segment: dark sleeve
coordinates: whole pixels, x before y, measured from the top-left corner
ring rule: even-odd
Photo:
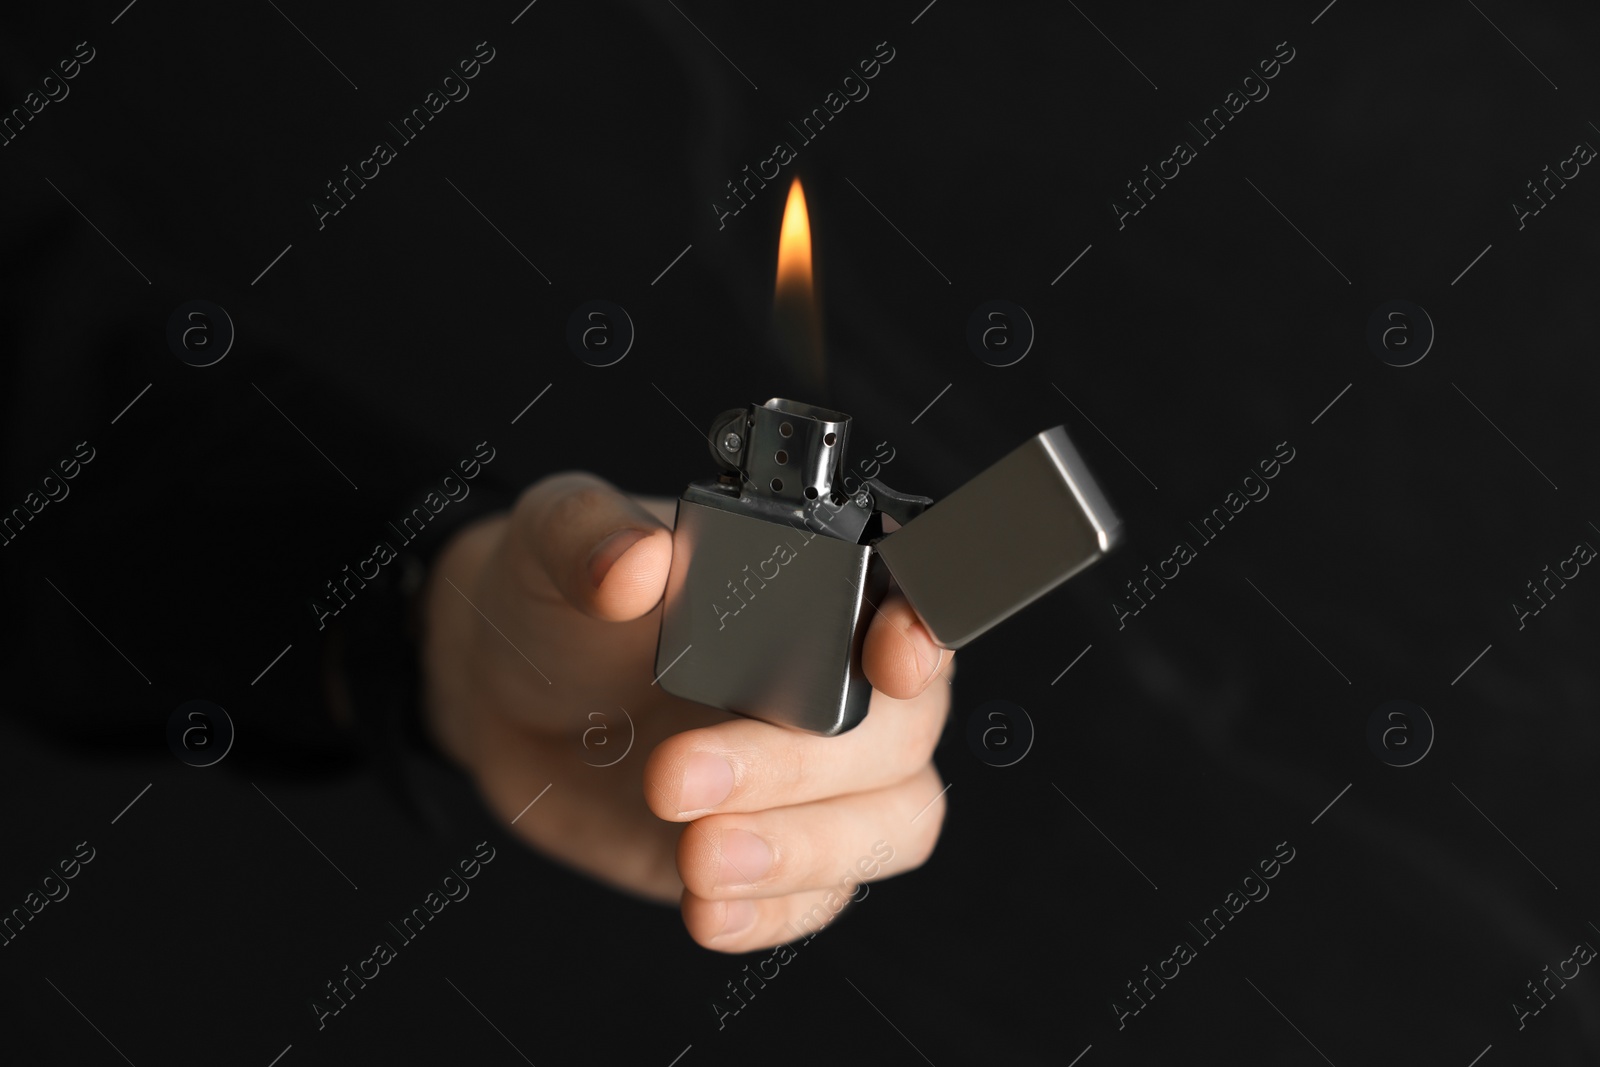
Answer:
[[[240,771],[318,773],[349,766],[361,753],[416,736],[404,713],[415,701],[416,658],[407,605],[432,557],[455,529],[510,502],[512,490],[496,481],[493,442],[429,440],[386,416],[382,389],[358,390],[307,357],[312,345],[271,321],[233,321],[234,337],[214,312],[180,320],[178,348],[169,344],[169,319],[208,285],[194,278],[147,284],[47,181],[25,181],[0,204],[0,227],[14,239],[3,299],[13,341],[0,373],[4,444],[0,484],[0,582],[15,629],[2,646],[8,678],[49,676],[49,689],[0,703],[3,711],[63,745],[139,751],[164,749],[166,720],[186,700],[208,700],[225,709],[237,730],[229,764]],[[91,315],[62,277],[78,278],[95,293]],[[197,362],[208,345],[227,354],[209,367],[191,366],[177,352]],[[329,698],[343,677],[353,698],[348,710]]]

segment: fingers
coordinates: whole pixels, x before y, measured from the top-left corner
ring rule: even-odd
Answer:
[[[853,893],[857,884],[914,869],[930,856],[941,827],[946,800],[937,770],[931,764],[900,784],[874,792],[759,812],[711,815],[687,825],[679,839],[677,855],[678,872],[688,892],[705,900],[782,897],[794,893],[845,886]]]
[[[744,953],[813,937],[852,903],[864,899],[871,888],[862,882],[851,891],[840,887],[823,892],[814,891],[769,899],[707,900],[685,890],[681,895],[680,908],[684,923],[692,938],[703,947],[729,953]]]
[[[899,701],[875,692],[867,719],[852,731],[836,737],[823,737],[743,718],[678,733],[662,742],[650,755],[644,769],[647,802],[659,819],[684,822],[714,812],[749,812],[806,803],[837,795],[870,791],[899,783],[926,766],[942,733],[950,702],[948,687],[942,686],[913,700]]]
[[[660,601],[670,567],[672,546],[671,534],[653,514],[600,478],[585,473],[569,472],[545,477],[523,493],[512,514],[510,535],[505,541],[506,560],[525,588],[536,596],[557,595],[589,616],[608,621],[626,621],[644,615]]]
[[[943,673],[946,660],[953,659],[954,653],[938,647],[914,610],[901,594],[893,593],[877,606],[870,623],[862,653],[862,663],[868,679],[875,689],[898,699],[908,699],[920,693]]]

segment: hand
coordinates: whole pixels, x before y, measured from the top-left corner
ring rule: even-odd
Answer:
[[[877,607],[864,645],[863,667],[874,688],[867,720],[847,734],[829,739],[735,716],[671,696],[653,683],[660,603],[671,561],[674,501],[631,499],[588,473],[548,476],[524,492],[511,513],[486,519],[458,533],[441,554],[423,593],[424,715],[436,744],[473,776],[488,806],[531,846],[605,883],[648,898],[678,902],[693,940],[719,951],[744,952],[788,942],[825,924],[868,882],[912,870],[930,856],[944,817],[942,782],[930,758],[949,711],[953,654],[937,648],[909,606],[896,592]]]

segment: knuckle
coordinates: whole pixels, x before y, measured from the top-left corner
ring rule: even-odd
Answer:
[[[758,766],[758,773],[749,777],[763,780],[781,786],[785,793],[790,794],[803,790],[807,781],[806,770],[806,746],[800,738],[784,738],[783,750],[775,755],[769,752],[763,754],[764,758]],[[739,787],[745,783],[736,784],[736,795],[743,793],[754,793],[759,788],[753,780],[744,790]]]
[[[719,900],[735,895],[729,888],[717,885],[722,865],[722,837],[729,830],[737,827],[733,819],[711,815],[694,821],[687,825],[680,839],[678,866],[680,879],[690,892],[706,900]],[[772,874],[757,881],[765,882],[777,871],[778,863],[774,862]]]
[[[550,549],[563,543],[557,535],[584,515],[599,508],[608,497],[608,487],[586,471],[568,470],[543,476],[521,492],[511,512],[512,536],[507,545],[512,574],[522,592],[533,597],[549,596],[552,583],[559,587],[560,581],[550,573],[551,564],[562,562],[551,558]]]
[[[524,532],[537,536],[550,526],[552,520],[564,514],[570,515],[574,507],[586,504],[590,507],[602,490],[598,480],[587,472],[569,469],[544,475],[523,490],[513,509],[514,520]]]
[[[713,728],[703,728],[678,736],[697,738],[702,742],[697,747],[725,758],[733,768],[733,789],[720,807],[736,805],[745,810],[764,809],[778,803],[790,802],[804,788],[806,768],[804,745],[786,731],[774,729],[770,735],[764,730],[760,737],[744,736],[732,743]]]
[[[642,772],[642,779],[646,804],[657,817],[674,821],[675,808],[670,799],[673,791],[673,769],[679,762],[673,749],[668,747],[672,743],[670,739],[656,746],[646,758]]]
[[[558,494],[560,484],[577,472],[571,471],[562,471],[544,475],[523,489],[513,508],[513,514],[520,520],[524,522],[530,521],[547,501]]]
[[[676,858],[679,877],[688,892],[703,899],[710,899],[711,895],[709,891],[714,880],[713,858],[697,822],[686,824],[679,838]]]
[[[551,530],[561,528],[578,519],[599,509],[607,501],[608,492],[587,476],[570,474],[563,476],[562,490],[547,499],[536,520],[536,534],[542,537]]]

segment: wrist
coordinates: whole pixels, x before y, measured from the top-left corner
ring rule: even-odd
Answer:
[[[478,521],[457,532],[438,553],[419,597],[420,717],[423,729],[435,748],[459,766],[469,770],[479,763],[477,720],[485,704],[474,691],[474,680],[482,675],[480,637],[485,624],[471,601],[479,600],[480,579],[505,531],[507,517],[501,513]]]

